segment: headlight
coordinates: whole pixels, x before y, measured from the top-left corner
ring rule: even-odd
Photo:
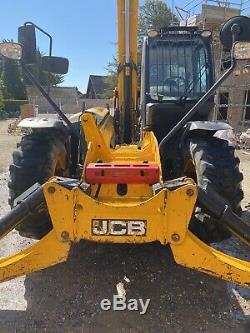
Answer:
[[[158,31],[154,29],[152,29],[148,31],[148,35],[150,38],[154,38],[158,36]]]
[[[212,36],[212,32],[209,30],[205,30],[201,32],[201,36],[204,38],[208,38]]]

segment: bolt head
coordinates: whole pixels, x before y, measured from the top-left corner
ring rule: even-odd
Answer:
[[[54,186],[50,186],[48,189],[48,193],[52,194],[55,193],[56,190]]]
[[[180,237],[179,234],[175,233],[174,233],[171,237],[174,242],[179,242],[180,241]]]
[[[188,195],[186,196],[192,197],[194,194],[194,190],[192,189],[188,189],[186,193]]]
[[[61,236],[62,240],[67,241],[69,240],[69,233],[67,231],[63,231],[61,234]]]

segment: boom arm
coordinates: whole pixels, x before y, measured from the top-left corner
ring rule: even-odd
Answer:
[[[122,143],[129,144],[135,141],[136,112],[137,108],[137,41],[138,19],[138,0],[117,0],[118,12],[118,103],[118,107],[120,118],[120,135]]]

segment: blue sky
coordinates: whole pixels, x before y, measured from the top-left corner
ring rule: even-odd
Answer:
[[[46,30],[51,33],[54,39],[54,55],[67,57],[70,61],[70,68],[69,73],[65,79],[64,85],[73,86],[77,86],[81,90],[85,92],[89,74],[96,74],[102,75],[106,73],[105,68],[108,61],[112,59],[112,55],[116,55],[116,47],[115,43],[117,38],[116,29],[117,18],[116,17],[116,0],[15,0],[1,1],[0,28],[0,39],[17,39],[17,27],[21,25],[26,21],[32,21]],[[46,40],[39,38],[40,45],[42,50],[46,51]],[[174,3],[182,6],[187,2],[180,0]],[[171,6],[172,1],[165,1]],[[143,0],[139,1],[143,4]]]

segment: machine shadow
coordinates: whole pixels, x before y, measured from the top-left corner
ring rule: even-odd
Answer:
[[[83,242],[73,247],[69,259],[66,263],[53,267],[44,271],[35,273],[25,278],[25,298],[27,302],[27,312],[0,311],[0,321],[10,322],[10,327],[15,326],[17,332],[21,331],[28,332],[38,331],[55,332],[117,332],[123,328],[125,332],[175,332],[179,331],[194,332],[209,328],[210,331],[231,332],[233,328],[237,329],[235,320],[230,314],[231,308],[236,304],[229,304],[228,299],[225,295],[226,291],[225,283],[212,277],[179,266],[174,263],[170,249],[157,243],[137,246],[126,245],[98,244]],[[117,293],[116,286],[120,282],[124,282],[128,299],[151,299],[148,311],[145,315],[130,311],[102,311],[100,307],[101,300],[105,298],[112,300],[113,295]],[[1,332],[10,332],[7,327],[1,326]],[[129,279],[129,283],[124,281],[125,276]]]

